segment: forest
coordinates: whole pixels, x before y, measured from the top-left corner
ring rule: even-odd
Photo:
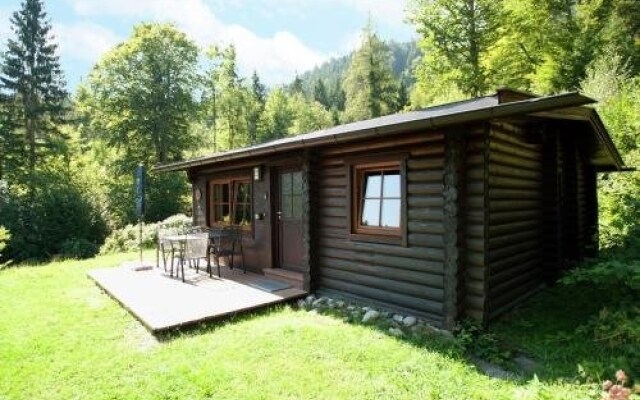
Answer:
[[[403,44],[384,41],[371,21],[362,30],[359,49],[300,75],[284,86],[265,87],[258,71],[241,77],[234,45],[211,44],[203,49],[174,25],[162,23],[138,23],[127,39],[104,54],[72,94],[67,89],[50,20],[42,0],[24,0],[7,22],[13,29],[0,57],[0,264],[57,257],[88,257],[98,253],[106,238],[135,223],[133,170],[139,163],[147,167],[245,146],[341,124],[487,94],[505,86],[542,95],[578,90],[598,100],[597,108],[628,166],[640,165],[640,2],[633,0],[412,0],[406,11],[407,22],[417,30],[417,41]],[[599,178],[600,244],[603,249],[640,249],[640,172],[601,174]],[[181,174],[148,173],[146,222],[155,222],[180,213],[190,214],[189,181]]]

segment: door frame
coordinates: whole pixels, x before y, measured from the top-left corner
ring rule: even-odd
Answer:
[[[271,232],[272,254],[272,268],[282,268],[282,249],[280,245],[281,239],[279,217],[280,205],[280,199],[281,195],[280,190],[280,177],[282,173],[298,171],[304,172],[303,171],[302,165],[287,165],[283,166],[273,166],[270,174],[271,178],[270,184],[272,196],[271,197]]]

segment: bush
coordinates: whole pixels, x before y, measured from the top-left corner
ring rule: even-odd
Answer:
[[[62,257],[65,258],[81,259],[93,257],[94,255],[98,253],[99,247],[98,245],[87,240],[82,238],[72,238],[65,241],[61,244],[59,252]]]
[[[10,240],[11,236],[8,230],[2,226],[0,226],[0,267],[4,266],[3,265],[2,251],[6,248],[7,242]]]
[[[188,181],[179,173],[148,173],[145,190],[146,204],[145,221],[160,221],[172,215],[183,213],[189,209],[190,193]],[[129,174],[116,176],[107,182],[105,196],[107,205],[109,225],[111,229],[117,230],[128,225],[133,225],[137,223],[134,205],[135,198],[133,172]]]
[[[138,225],[128,225],[121,229],[115,230],[108,236],[100,250],[102,254],[133,251],[139,249],[139,240],[140,234]],[[183,214],[177,214],[157,223],[147,224],[143,225],[142,238],[142,244],[143,248],[154,248],[157,238],[157,232],[159,228],[170,229],[174,229],[181,232],[192,225],[192,219]]]
[[[88,199],[82,187],[69,175],[57,172],[38,172],[24,185],[13,185],[0,197],[0,223],[6,226],[13,234],[6,248],[6,256],[16,261],[29,260],[45,260],[70,248],[70,241],[84,241],[82,254],[89,255],[87,242],[93,244],[95,250],[106,235],[106,224],[97,206]]]

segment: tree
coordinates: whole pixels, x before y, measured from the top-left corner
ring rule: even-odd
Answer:
[[[583,92],[600,100],[596,106],[626,164],[632,166],[640,164],[640,90],[640,76],[631,77],[631,67],[625,62],[623,56],[609,49],[588,66],[586,77],[581,86]],[[618,248],[638,250],[640,246],[640,172],[624,172],[626,173],[600,174],[598,185],[598,199],[600,215],[600,243],[603,248]]]
[[[7,95],[4,107],[12,108],[14,127],[7,128],[6,120],[3,124],[3,141],[10,142],[12,151],[18,151],[17,147],[26,148],[26,169],[31,175],[35,170],[40,158],[52,152],[60,142],[60,133],[57,127],[65,115],[65,100],[67,96],[64,79],[56,52],[57,47],[51,34],[51,26],[41,0],[24,0],[19,11],[14,12],[11,21],[14,38],[8,38],[6,52],[0,75],[1,89]],[[15,127],[23,131],[22,143],[15,143]],[[3,154],[2,164],[7,161],[8,154]],[[13,153],[13,161],[23,160]]]
[[[417,69],[417,90],[437,92],[447,88],[448,82],[454,85],[466,96],[477,96],[485,93],[489,88],[485,67],[483,62],[487,53],[499,36],[501,1],[491,0],[415,0],[411,20],[422,37],[419,44],[423,52],[423,57]]]
[[[323,79],[318,78],[314,86],[314,100],[322,105],[326,109],[330,108],[331,104]]]
[[[258,137],[258,126],[261,116],[264,111],[267,93],[266,92],[266,87],[262,84],[256,71],[254,71],[251,80],[251,98],[249,104],[249,113],[248,117],[249,121],[249,134],[250,144],[256,144]]]
[[[271,140],[278,139],[287,136],[290,128],[293,122],[293,116],[289,104],[289,100],[284,90],[280,88],[276,88],[270,92],[265,105],[265,109],[260,121],[259,132],[259,142],[265,142]]]
[[[211,85],[209,89],[213,94],[216,120],[215,141],[216,151],[237,148],[251,143],[255,132],[251,132],[251,114],[258,111],[259,105],[255,103],[259,101],[253,97],[253,89],[246,86],[237,71],[236,49],[231,45],[221,50],[214,46],[209,51],[207,55],[212,60],[218,60],[213,63],[215,69],[210,74],[212,81],[207,84]]]
[[[24,152],[23,139],[16,123],[14,122],[16,115],[19,115],[15,102],[10,101],[8,97],[0,92],[0,182],[4,180],[9,181],[13,181],[17,179],[20,171],[20,166],[25,158],[23,155]]]
[[[401,111],[408,105],[409,101],[409,96],[406,83],[404,79],[400,79],[400,83],[398,87],[398,93],[396,99],[396,107],[395,111],[397,112]]]
[[[324,106],[317,101],[309,101],[301,94],[295,94],[289,98],[288,104],[292,115],[292,123],[288,130],[289,134],[294,135],[311,132],[333,126],[333,121],[331,112],[327,111]]]
[[[194,95],[197,82],[198,48],[186,35],[169,24],[152,24],[146,23],[135,26],[131,37],[107,53],[93,68],[84,87],[79,88],[77,104],[78,110],[86,119],[88,126],[84,129],[89,130],[99,143],[96,147],[104,147],[100,154],[102,163],[108,166],[104,183],[107,201],[107,209],[114,228],[135,221],[133,213],[133,169],[136,164],[150,165],[182,160],[185,149],[195,146],[195,140],[190,126],[197,111]],[[148,173],[146,220],[160,220],[184,210],[183,196],[188,192],[187,182],[178,175]]]
[[[173,26],[166,24],[141,24],[134,27],[133,35],[105,55],[92,70],[89,76],[85,95],[80,98],[80,109],[88,115],[93,131],[110,146],[122,151],[123,168],[129,172],[136,163],[153,164],[180,160],[184,149],[193,144],[188,127],[197,108],[193,96],[195,86],[198,50],[195,44]]]
[[[343,89],[342,84],[342,77],[339,77],[335,82],[330,93],[331,108],[337,111],[344,111],[345,107],[346,99],[346,95]]]
[[[302,80],[298,74],[296,74],[296,75],[292,84],[291,83],[290,92],[292,94],[303,94],[304,96],[304,85]]]
[[[388,46],[380,40],[369,22],[363,31],[363,39],[361,47],[354,53],[343,83],[344,91],[346,95],[345,116],[345,121],[354,121],[372,118],[391,113],[395,110],[397,90],[397,83],[393,75],[391,55]]]

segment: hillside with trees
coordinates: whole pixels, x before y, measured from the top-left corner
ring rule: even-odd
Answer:
[[[236,48],[213,42],[203,50],[174,25],[151,22],[137,24],[126,39],[105,53],[74,93],[68,93],[52,28],[57,21],[49,21],[43,0],[24,0],[8,22],[12,30],[0,62],[0,224],[5,243],[2,260],[45,259],[56,255],[84,256],[96,253],[107,235],[137,221],[133,211],[133,167],[181,160],[326,128],[334,125],[491,93],[498,87],[506,86],[543,95],[578,89],[601,100],[597,106],[628,165],[640,165],[640,3],[633,0],[588,1],[566,0],[411,0],[407,18],[419,34],[418,42],[398,43],[384,41],[371,23],[363,28],[360,46],[351,54],[342,56],[292,78],[289,84],[266,88],[258,70],[245,77],[239,72]],[[601,229],[602,245],[612,247],[638,242],[640,211],[640,179],[636,173],[600,176]],[[189,182],[181,175],[149,174],[147,221],[158,221],[180,212],[190,213]]]

